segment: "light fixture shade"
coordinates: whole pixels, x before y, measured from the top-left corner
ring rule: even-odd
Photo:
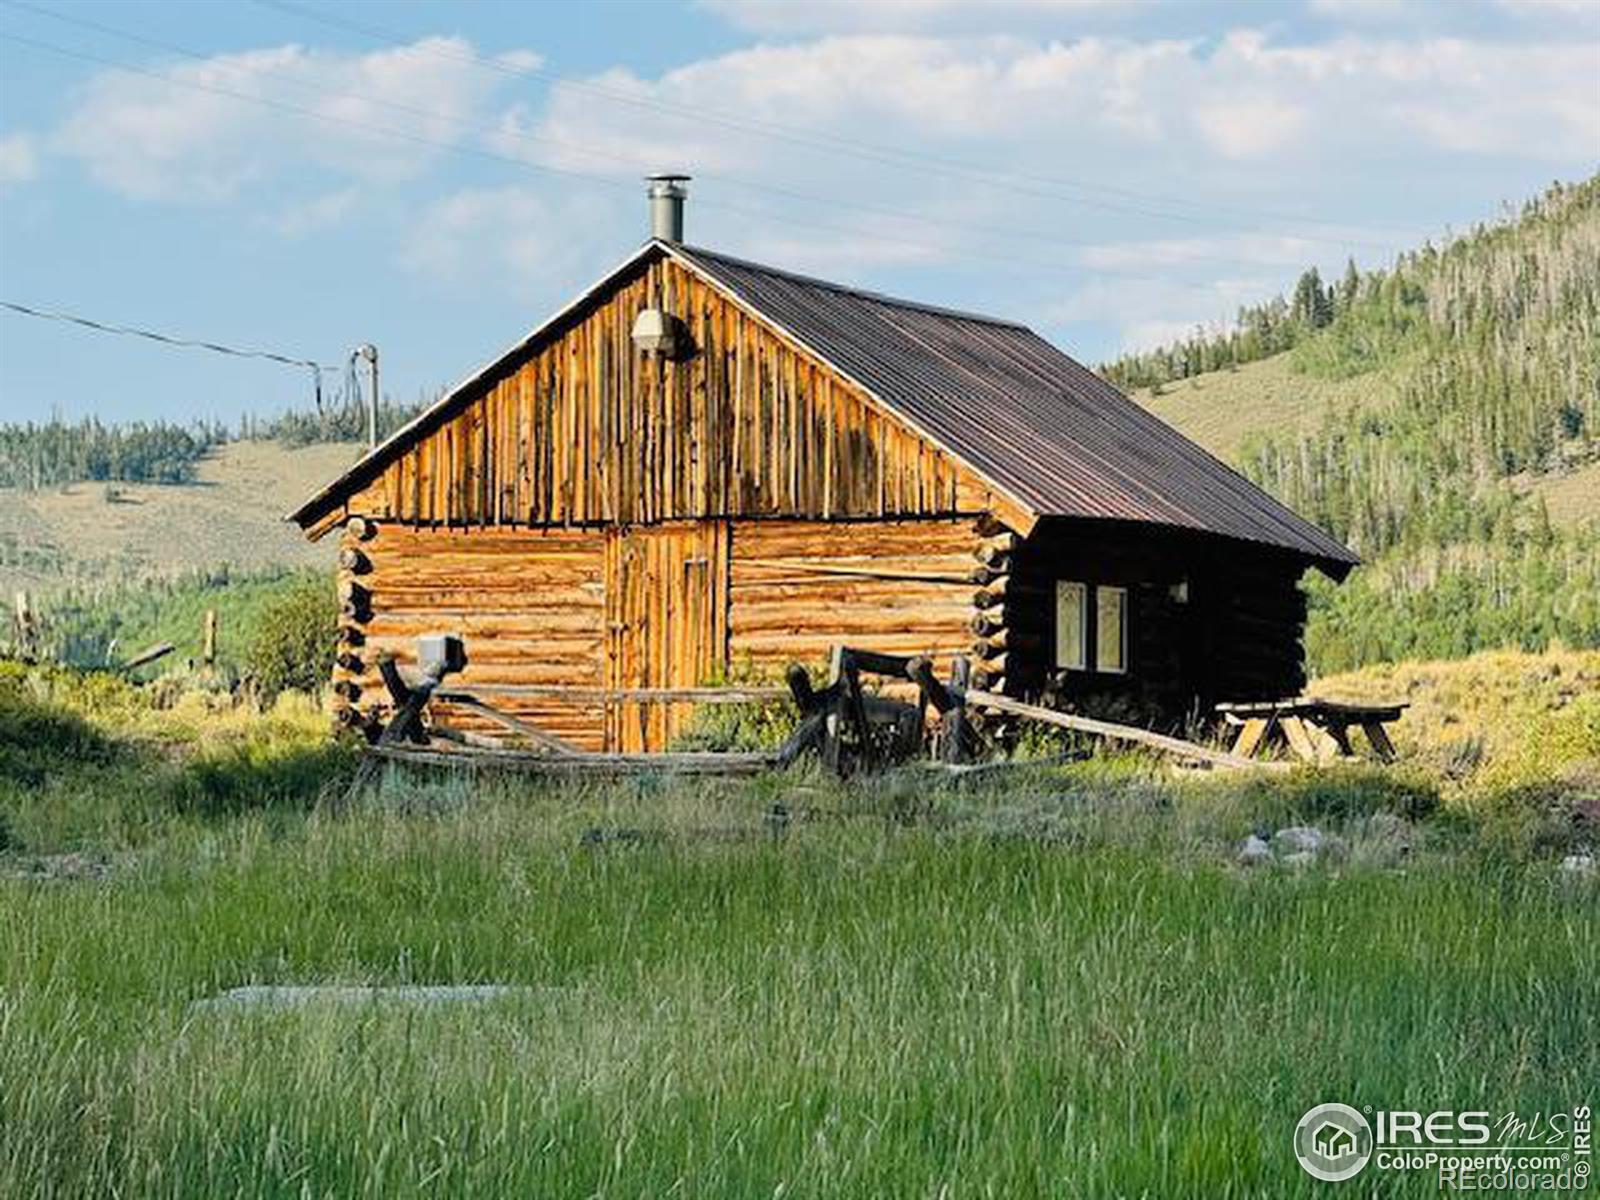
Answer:
[[[656,354],[666,358],[676,358],[688,344],[687,330],[679,319],[661,309],[647,308],[640,312],[634,322],[631,335],[633,343],[641,353]]]

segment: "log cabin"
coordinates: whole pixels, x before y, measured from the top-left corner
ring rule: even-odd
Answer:
[[[1021,324],[842,286],[685,244],[682,235],[685,176],[651,177],[652,236],[614,270],[368,453],[290,515],[313,540],[338,532],[341,632],[333,685],[339,719],[370,727],[389,705],[376,665],[385,654],[406,662],[420,633],[450,631],[465,638],[470,662],[460,679],[505,711],[585,750],[663,750],[691,717],[692,705],[651,694],[781,675],[787,663],[822,664],[835,643],[932,656],[942,669],[964,654],[980,687],[1055,703],[1131,705],[1151,722],[1180,720],[1219,701],[1293,696],[1303,684],[1301,575],[1311,568],[1341,579],[1357,560],[1351,552]],[[461,710],[449,722],[470,729],[480,717]]]

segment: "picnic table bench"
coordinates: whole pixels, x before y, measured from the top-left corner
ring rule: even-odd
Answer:
[[[1220,703],[1215,707],[1238,732],[1231,752],[1237,757],[1248,758],[1270,744],[1281,741],[1300,759],[1314,763],[1356,756],[1349,738],[1349,727],[1359,725],[1376,756],[1383,762],[1392,762],[1398,756],[1383,726],[1400,719],[1407,703],[1366,704],[1307,697],[1280,700]]]

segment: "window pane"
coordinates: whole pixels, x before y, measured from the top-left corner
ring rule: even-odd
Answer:
[[[1126,590],[1122,588],[1098,587],[1096,591],[1097,609],[1096,651],[1097,669],[1102,672],[1121,673],[1126,672]]]
[[[1056,587],[1056,666],[1079,670],[1085,669],[1087,627],[1086,586],[1080,582],[1058,581]]]

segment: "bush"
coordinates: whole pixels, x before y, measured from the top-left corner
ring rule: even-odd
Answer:
[[[104,764],[115,758],[115,747],[77,713],[39,700],[0,679],[0,781],[36,786],[44,782],[62,761],[83,764]]]
[[[307,578],[267,603],[260,612],[246,657],[246,665],[264,702],[287,690],[316,691],[327,680],[332,668],[337,627],[337,607],[327,581]]]
[[[688,723],[672,740],[670,750],[688,752],[749,752],[772,751],[783,745],[793,731],[799,717],[793,705],[786,701],[757,704],[704,704],[697,706]]]
[[[354,752],[350,744],[334,741],[306,745],[269,728],[261,728],[232,745],[207,751],[188,760],[170,798],[174,810],[206,818],[216,818],[256,810],[279,811],[309,811],[324,795],[342,793],[349,785],[349,769]]]
[[[1298,769],[1285,775],[1253,777],[1241,782],[1237,789],[1247,809],[1274,826],[1306,822],[1362,820],[1383,812],[1412,822],[1426,818],[1439,807],[1440,797],[1437,785],[1423,772],[1413,768],[1348,764],[1335,770]]]

